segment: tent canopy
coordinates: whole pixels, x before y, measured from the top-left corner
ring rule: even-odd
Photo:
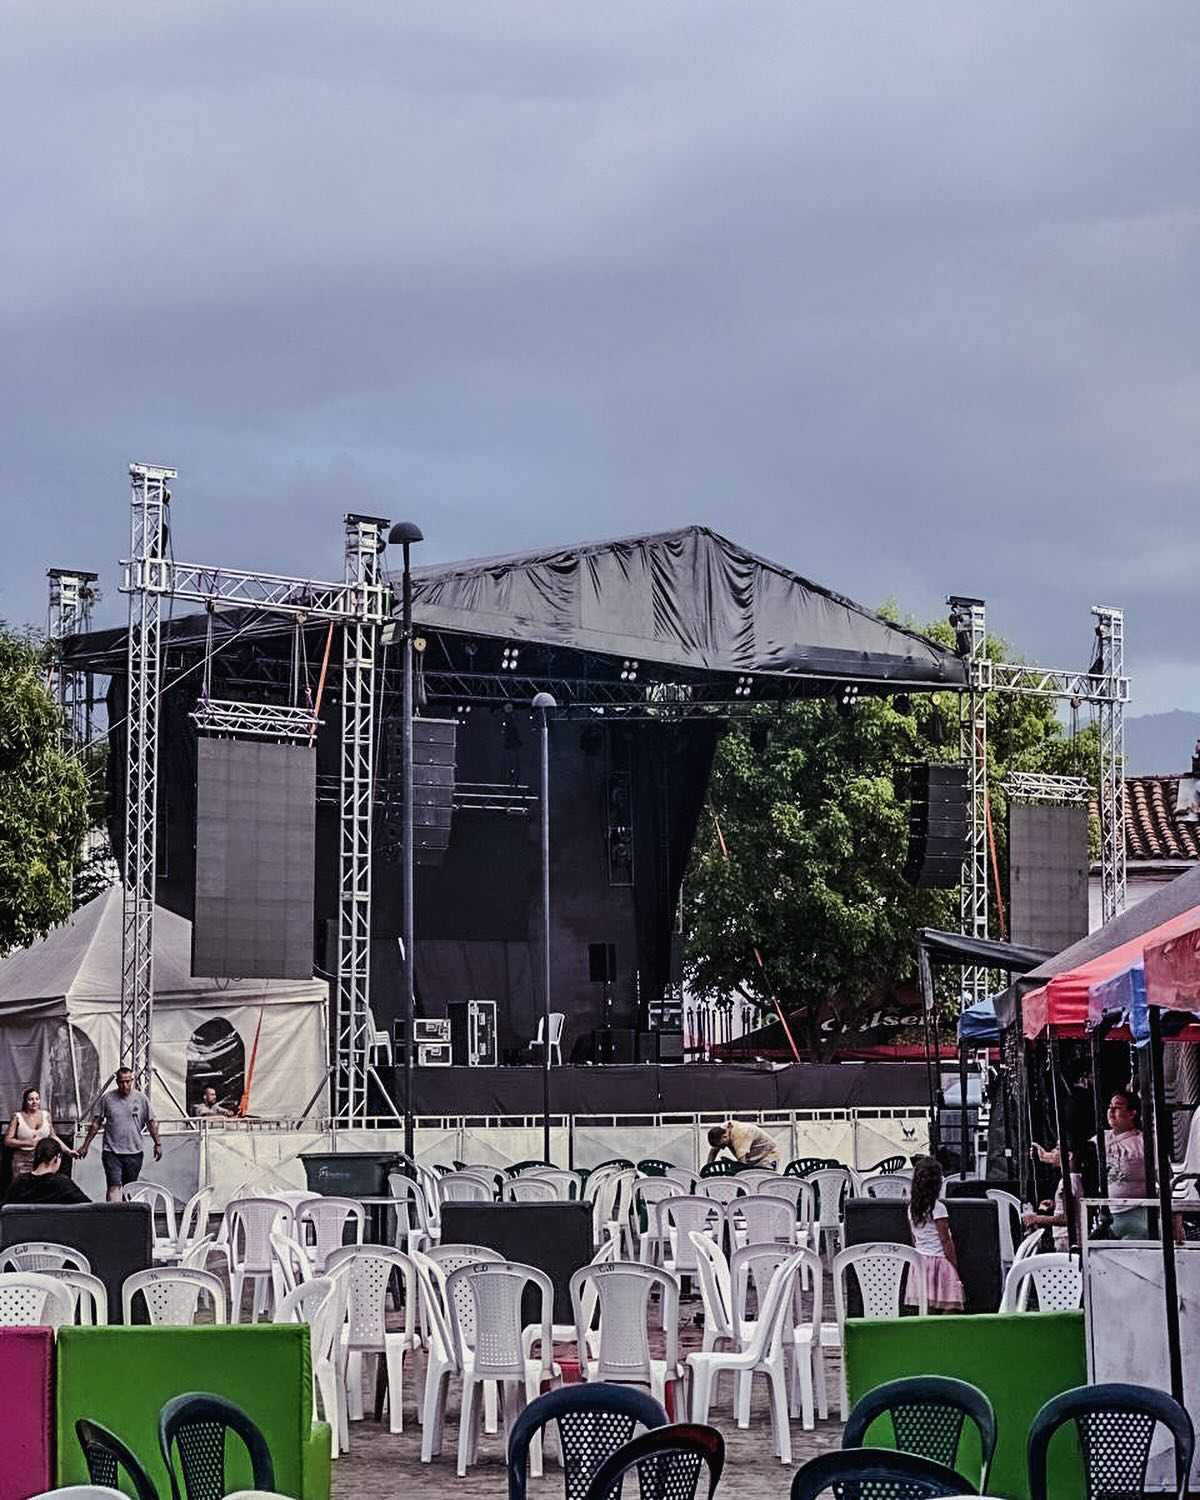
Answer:
[[[1135,1043],[1140,1046],[1145,1044],[1149,1035],[1148,1026],[1145,971],[1142,962],[1137,962],[1100,981],[1092,984],[1088,993],[1087,1026],[1092,1029],[1106,1016],[1119,1015],[1127,1020]]]
[[[1145,988],[1149,1003],[1169,1009],[1200,1011],[1200,922],[1188,930],[1148,947],[1145,956]]]
[[[782,567],[743,549],[706,527],[692,526],[676,531],[415,569],[414,618],[427,627],[527,641],[716,672],[742,672],[892,681],[949,688],[965,684],[963,662],[952,651]]]
[[[998,1044],[1001,1038],[993,999],[986,997],[960,1012],[958,1020],[958,1037],[960,1042],[971,1044]]]
[[[923,928],[918,931],[918,943],[927,951],[932,962],[942,964],[980,964],[1014,973],[1024,973],[1036,968],[1052,956],[1044,950],[1030,948],[1007,942],[980,938],[938,929]]]
[[[0,1095],[7,1103],[31,1083],[39,1087],[58,1119],[82,1112],[119,1063],[123,893],[119,886],[102,892],[41,941],[0,960]],[[156,907],[154,926],[155,1019],[151,1063],[164,1089],[155,1089],[158,1112],[170,1116],[172,1095],[182,1107],[187,1095],[189,1063],[198,1061],[215,1027],[247,1064],[258,1041],[250,1108],[256,1114],[283,1116],[298,1114],[318,1090],[325,1074],[328,991],[324,980],[213,979],[191,975],[191,924],[166,908]]]

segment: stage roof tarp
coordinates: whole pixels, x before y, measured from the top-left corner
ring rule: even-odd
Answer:
[[[675,531],[414,570],[414,615],[426,627],[569,647],[590,652],[716,672],[892,681],[939,687],[964,686],[964,663],[952,652],[791,571],[743,549],[708,528],[694,526]]]
[[[693,673],[770,676],[780,681],[812,679],[890,683],[928,689],[959,689],[965,685],[964,663],[955,653],[788,569],[749,552],[707,528],[691,527],[671,532],[414,569],[414,619],[420,628],[568,649]],[[163,645],[195,650],[287,634],[293,627],[284,617],[240,607],[180,615],[163,624]],[[75,668],[121,677],[126,671],[127,631],[122,626],[70,638],[64,644],[64,661]]]
[[[1180,915],[1195,912],[1200,921],[1200,866],[1177,877],[1134,906],[1128,908],[1103,926],[1027,973],[1018,983],[1024,996],[1054,979],[1129,944],[1128,954],[1089,976],[1084,988],[1084,997],[1075,1021],[1080,1025],[1086,1013],[1086,990],[1089,985],[1117,972],[1142,957],[1145,942],[1136,942]],[[1011,986],[997,997],[997,1013],[1002,1028],[1013,1025],[1016,1015],[1016,986]],[[1183,922],[1177,930],[1182,931],[1190,924]],[[1159,941],[1157,934],[1150,942]]]
[[[1025,973],[1038,967],[1052,956],[1049,952],[1007,942],[973,937],[944,930],[924,928],[918,932],[918,943],[925,948],[932,962],[949,964],[956,963],[979,964],[1013,973]]]

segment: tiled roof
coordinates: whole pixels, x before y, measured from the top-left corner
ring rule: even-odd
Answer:
[[[1127,778],[1125,782],[1126,810],[1126,852],[1128,860],[1200,860],[1200,824],[1179,822],[1174,815],[1179,780],[1177,776],[1147,776]]]

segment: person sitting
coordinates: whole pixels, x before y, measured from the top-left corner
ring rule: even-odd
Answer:
[[[219,1104],[215,1088],[210,1085],[205,1087],[202,1092],[201,1101],[193,1107],[193,1117],[231,1117],[234,1112],[225,1108]]]
[[[708,1133],[710,1148],[708,1162],[714,1161],[723,1150],[728,1150],[742,1166],[777,1168],[779,1161],[778,1147],[772,1137],[756,1126],[731,1120],[722,1125],[713,1126]]]
[[[1023,1213],[1022,1222],[1027,1230],[1049,1228],[1053,1229],[1053,1243],[1056,1251],[1068,1251],[1070,1237],[1068,1232],[1063,1180],[1061,1174],[1053,1200],[1042,1200],[1036,1212]],[[1072,1150],[1069,1154],[1071,1195],[1078,1238],[1078,1231],[1082,1221],[1083,1180],[1076,1155]],[[1058,1151],[1051,1152],[1035,1143],[1034,1151],[1043,1162],[1058,1162]]]
[[[31,1171],[14,1181],[5,1199],[6,1204],[52,1205],[57,1204],[65,1205],[87,1203],[91,1201],[73,1181],[60,1170],[64,1154],[63,1147],[55,1137],[49,1137],[38,1142],[34,1150]]]

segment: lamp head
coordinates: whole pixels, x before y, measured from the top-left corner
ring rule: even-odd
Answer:
[[[532,700],[532,708],[545,711],[553,709],[557,707],[556,699],[548,692],[538,692]]]
[[[424,540],[422,530],[412,521],[401,521],[392,526],[388,535],[389,544],[401,543],[406,544],[418,543]]]

